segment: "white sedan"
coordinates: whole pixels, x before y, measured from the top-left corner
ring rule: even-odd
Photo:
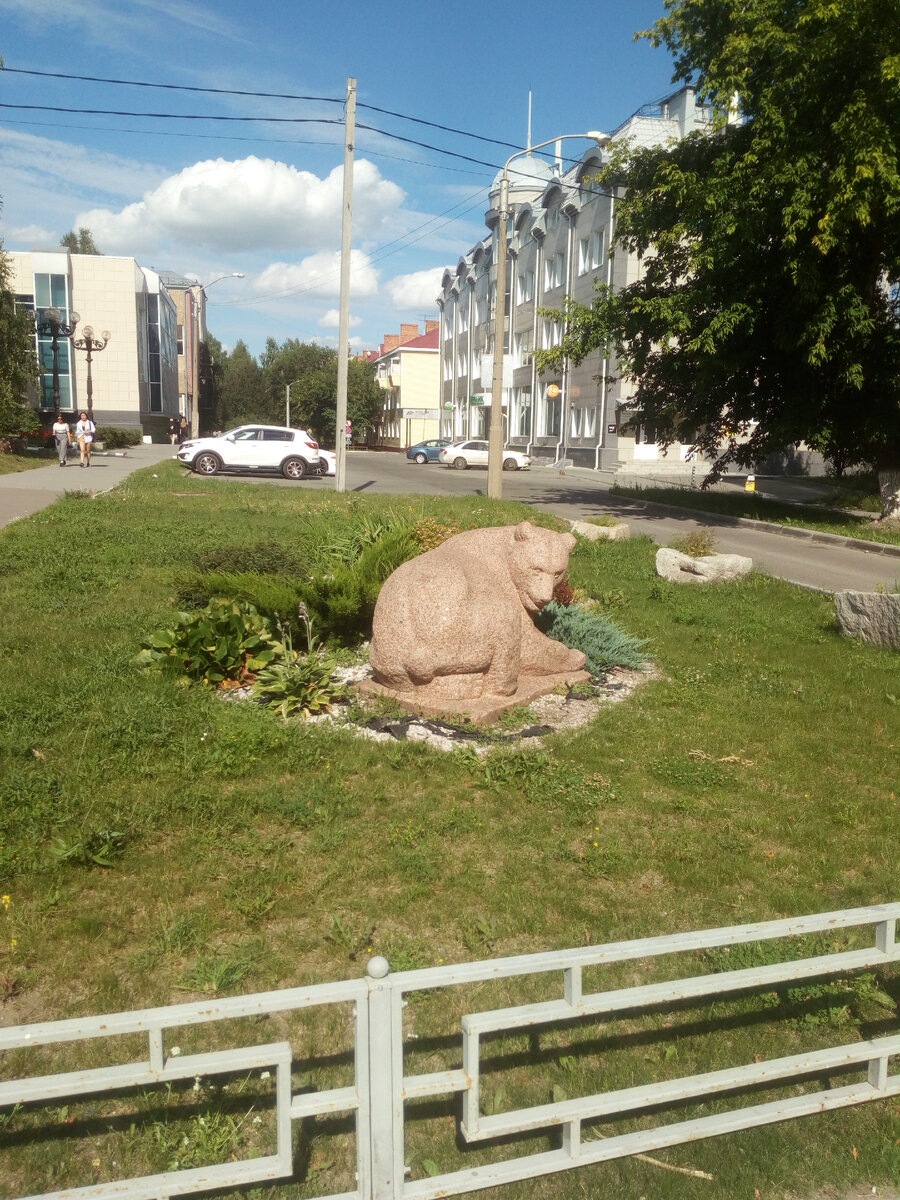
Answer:
[[[488,442],[484,440],[468,440],[451,444],[440,448],[438,460],[440,464],[460,470],[464,470],[472,466],[488,466]],[[502,452],[502,470],[509,471],[528,469],[531,464],[531,457],[514,449],[504,448]]]
[[[327,473],[328,465],[323,459],[317,443],[305,430],[261,425],[246,425],[217,436],[186,441],[179,447],[177,458],[184,465],[202,475],[211,476],[223,471],[260,472],[275,471],[290,479],[300,479],[306,476],[319,476]]]

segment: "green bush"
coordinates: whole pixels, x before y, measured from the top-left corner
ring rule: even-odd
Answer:
[[[573,605],[565,607],[552,600],[536,618],[536,623],[548,636],[584,653],[586,657],[585,667],[593,677],[616,667],[640,668],[648,659],[643,649],[647,643],[624,632],[602,614]]]
[[[275,659],[279,649],[268,623],[252,605],[225,600],[213,600],[204,610],[193,613],[181,613],[174,627],[157,632],[144,642],[137,661],[141,665],[174,671],[190,680],[216,685],[228,680],[242,682]]]
[[[328,640],[343,645],[351,645],[370,635],[375,604],[382,585],[391,573],[404,562],[416,556],[421,550],[408,526],[400,526],[383,535],[380,539],[364,549],[355,562],[349,565],[338,565],[331,572],[316,574],[309,583],[302,586],[303,598],[316,629]]]
[[[96,430],[96,440],[101,442],[109,449],[119,449],[142,444],[142,431],[138,429],[107,426],[100,425]]]
[[[11,402],[0,406],[0,437],[13,437],[17,435],[32,435],[42,433],[43,429],[42,423],[36,411],[29,406]]]
[[[277,618],[290,623],[292,628],[298,628],[295,618],[301,598],[300,586],[283,577],[246,571],[240,572],[215,571],[204,574],[187,574],[179,577],[176,584],[176,601],[185,609],[204,609],[213,599],[228,599],[253,606],[267,621],[274,622]]]

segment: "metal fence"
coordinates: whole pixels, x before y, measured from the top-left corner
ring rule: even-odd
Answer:
[[[900,1034],[684,1077],[487,1115],[481,1111],[482,1039],[499,1033],[546,1027],[576,1019],[638,1013],[673,1005],[875,969],[900,961],[895,935],[900,903],[811,916],[391,974],[384,958],[371,959],[365,979],[0,1030],[0,1052],[138,1034],[146,1038],[146,1057],[140,1062],[0,1082],[0,1106],[31,1105],[260,1068],[274,1075],[275,1145],[268,1156],[42,1193],[42,1200],[68,1200],[75,1197],[168,1198],[235,1186],[295,1179],[292,1123],[310,1117],[345,1113],[355,1125],[355,1190],[340,1193],[340,1200],[431,1200],[900,1094]],[[354,1021],[353,1085],[304,1094],[292,1085],[292,1065],[302,1058],[287,1040],[186,1056],[172,1054],[170,1033],[186,1026],[341,1005],[349,1006]],[[513,978],[558,974],[558,998],[464,1015],[461,1020],[458,1067],[428,1074],[405,1074],[404,1009],[409,994]],[[611,990],[584,991],[585,970],[661,957],[856,928],[871,929],[869,945],[834,953]],[[460,1138],[473,1147],[528,1131],[557,1130],[558,1147],[420,1179],[406,1179],[405,1124],[410,1101],[461,1094]],[[620,1114],[659,1114],[669,1107],[730,1094],[734,1107],[692,1119],[662,1122],[601,1139],[583,1137],[583,1125]],[[784,1083],[813,1085],[822,1077],[856,1070],[857,1081],[741,1106],[741,1092]]]

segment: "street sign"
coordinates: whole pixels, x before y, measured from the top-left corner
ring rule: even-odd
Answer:
[[[560,393],[560,386],[554,383],[552,383],[547,386],[546,393],[547,397],[551,399],[555,399],[559,397]]]

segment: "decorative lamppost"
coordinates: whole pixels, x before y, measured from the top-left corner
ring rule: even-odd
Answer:
[[[498,209],[498,235],[496,255],[496,286],[494,352],[489,433],[488,470],[488,497],[502,499],[503,422],[502,407],[505,325],[505,304],[507,261],[507,235],[509,212],[509,166],[514,159],[565,139],[578,138],[594,140],[601,148],[609,142],[610,136],[597,130],[578,135],[562,135],[515,153],[506,161],[501,175]]]
[[[51,336],[53,395],[54,410],[58,414],[60,410],[59,362],[58,345],[60,337],[72,338],[81,315],[74,311],[69,314],[68,321],[63,321],[61,310],[54,306],[37,312],[32,309],[31,316],[38,336]]]
[[[103,330],[99,338],[94,338],[94,331],[92,326],[84,326],[81,337],[73,341],[73,345],[80,350],[85,350],[87,354],[87,410],[89,420],[93,421],[92,386],[92,374],[91,369],[92,355],[105,349],[111,337],[111,333],[107,330]]]

